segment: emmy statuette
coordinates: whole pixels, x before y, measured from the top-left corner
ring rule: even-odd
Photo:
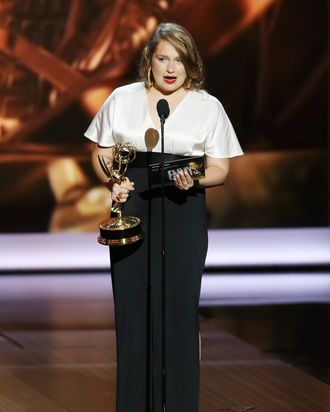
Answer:
[[[98,238],[98,242],[103,245],[118,246],[126,245],[134,243],[142,239],[141,225],[141,221],[138,217],[132,216],[122,216],[122,203],[115,202],[111,208],[111,212],[116,214],[118,216],[105,220],[100,223],[100,235]],[[98,156],[99,163],[103,171],[108,178],[119,184],[125,180],[125,174],[129,164],[136,158],[136,151],[135,147],[128,143],[119,143],[114,148],[112,163],[106,162],[103,156]]]

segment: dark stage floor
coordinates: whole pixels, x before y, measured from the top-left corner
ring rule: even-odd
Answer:
[[[0,412],[110,412],[115,410],[115,336],[113,330],[54,330],[52,331],[6,331],[0,338]],[[200,412],[243,411],[270,412],[329,412],[330,387],[324,383],[270,355],[266,356],[252,346],[206,323],[202,323],[201,401]]]

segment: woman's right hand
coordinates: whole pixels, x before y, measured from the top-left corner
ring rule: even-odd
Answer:
[[[114,183],[112,187],[112,191],[111,196],[112,200],[118,203],[125,203],[127,200],[129,196],[130,192],[134,190],[134,182],[130,181],[126,176],[125,178],[120,184]]]

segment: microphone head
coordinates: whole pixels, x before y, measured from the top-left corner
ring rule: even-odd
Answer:
[[[169,106],[167,100],[163,99],[160,99],[157,103],[157,111],[160,118],[164,120],[169,116],[170,111]]]

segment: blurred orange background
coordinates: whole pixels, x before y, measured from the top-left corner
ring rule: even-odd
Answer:
[[[210,228],[327,226],[329,222],[328,98],[329,94],[328,4],[326,0],[303,2],[296,0],[203,0],[131,0],[91,0],[87,7],[82,0],[67,1],[63,0],[0,0],[0,232],[97,231],[99,221],[109,214],[108,192],[97,180],[90,163],[90,145],[83,133],[108,94],[117,86],[137,79],[137,64],[141,48],[159,22],[175,21],[187,27],[195,38],[206,66],[207,90],[222,102],[233,124],[246,155],[232,161],[230,177],[224,187],[208,190],[207,198]]]

